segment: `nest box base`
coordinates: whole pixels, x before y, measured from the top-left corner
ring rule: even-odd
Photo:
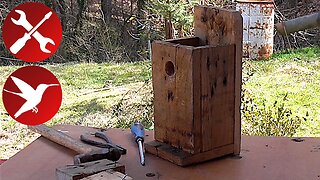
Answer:
[[[194,164],[210,160],[215,158],[220,157],[225,155],[234,154],[234,145],[232,144],[216,148],[212,150],[195,154],[192,154],[167,144],[155,140],[144,144],[146,152],[152,154],[169,161],[177,165],[181,166],[185,166]]]

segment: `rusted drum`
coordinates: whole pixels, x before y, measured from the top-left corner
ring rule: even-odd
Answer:
[[[242,15],[243,19],[243,56],[250,59],[262,59],[267,58],[271,56],[273,51],[273,43],[274,21],[274,5],[273,0],[237,0],[236,9],[240,11]]]

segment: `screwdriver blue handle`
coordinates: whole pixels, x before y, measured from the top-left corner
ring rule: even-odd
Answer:
[[[144,137],[145,133],[143,125],[139,122],[135,122],[131,127],[131,131],[134,136],[135,139],[138,143],[138,141],[142,141],[142,142],[144,141]]]
[[[136,142],[137,142],[139,150],[140,160],[141,165],[145,166],[145,161],[143,147],[144,137],[145,133],[143,125],[139,122],[135,122],[131,127],[131,131],[134,136]]]

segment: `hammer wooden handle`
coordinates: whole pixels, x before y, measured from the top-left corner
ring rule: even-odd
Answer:
[[[74,139],[66,134],[63,133],[52,128],[50,128],[43,124],[35,126],[28,126],[29,129],[35,132],[40,134],[46,138],[52,141],[61,145],[77,152],[81,154],[91,152],[93,149],[89,146],[81,143],[81,142]]]

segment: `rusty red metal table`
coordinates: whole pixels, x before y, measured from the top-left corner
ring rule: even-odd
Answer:
[[[279,137],[266,137],[244,136],[242,138],[241,159],[228,156],[196,165],[189,166],[183,168],[149,154],[146,154],[146,166],[139,165],[139,157],[137,147],[133,140],[129,130],[111,129],[106,132],[114,142],[124,147],[128,150],[127,155],[122,156],[119,162],[125,165],[127,174],[137,180],[146,179],[163,179],[167,180],[176,179],[205,179],[248,180],[253,180],[257,179],[262,180],[320,180],[320,138],[306,138],[301,142],[294,142],[291,138]],[[0,180],[51,180],[55,179],[55,169],[72,163],[75,152],[71,151],[44,138],[40,137],[0,166]],[[76,126],[63,125],[54,127],[63,131],[74,137],[79,137],[79,135],[85,132],[92,132],[96,129],[86,127]],[[153,131],[148,131],[146,135],[146,142],[153,140]],[[152,172],[156,176],[150,177],[145,175]]]

